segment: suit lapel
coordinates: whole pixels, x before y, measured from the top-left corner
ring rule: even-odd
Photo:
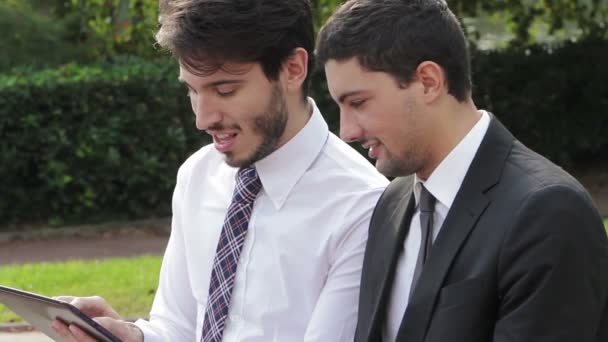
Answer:
[[[503,169],[504,163],[512,147],[514,138],[492,115],[489,128],[471,165],[431,250],[429,257],[421,274],[418,284],[408,305],[398,334],[397,341],[420,342],[424,341],[440,289],[443,287],[445,278],[461,247],[464,243],[480,217],[491,202],[491,198],[486,192],[498,182]]]
[[[397,341],[411,341],[422,342],[433,311],[438,294],[443,285],[444,280],[454,258],[478,219],[489,203],[486,197],[480,194],[469,193],[463,196],[463,201],[455,202],[447,216],[441,231],[432,247],[431,252],[421,274],[419,281],[407,308],[398,334]]]
[[[362,322],[367,325],[364,335],[364,341],[375,341],[378,336],[382,318],[385,314],[388,295],[393,281],[396,261],[403,248],[404,239],[409,227],[409,222],[414,211],[415,203],[412,194],[413,177],[405,177],[394,180],[387,190],[383,199],[379,204],[372,220],[369,241],[365,258],[370,260],[369,265],[364,265],[364,281],[362,285],[362,293],[366,293],[369,306],[372,315]]]

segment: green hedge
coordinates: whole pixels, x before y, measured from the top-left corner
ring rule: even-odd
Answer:
[[[7,223],[36,222],[65,223],[167,215],[170,211],[170,198],[178,166],[194,150],[203,144],[206,138],[195,130],[192,114],[182,86],[176,81],[177,69],[175,63],[165,60],[152,63],[136,59],[120,59],[114,63],[81,67],[74,65],[40,71],[22,69],[0,78],[0,226],[5,228]],[[497,53],[476,53],[473,62],[475,100],[479,107],[493,111],[523,142],[562,165],[570,166],[578,160],[608,158],[608,68],[604,67],[608,56],[608,42],[585,42],[570,44],[550,52],[539,48],[526,51],[513,50]],[[312,93],[333,130],[338,130],[338,117],[336,107],[330,99],[322,73],[315,72]]]
[[[24,1],[12,1],[7,3],[3,0],[0,3],[0,42],[0,72],[10,69],[19,65],[35,65],[41,67],[56,65],[69,60],[80,60],[85,56],[86,50],[74,44],[70,44],[64,40],[67,31],[61,22],[55,21],[31,10]]]
[[[170,198],[177,168],[197,142],[197,137],[193,131],[193,119],[183,87],[176,81],[176,66],[171,62],[153,63],[124,59],[115,64],[81,67],[70,65],[57,69],[36,72],[24,69],[10,75],[0,76],[0,180],[0,223],[43,221],[55,224],[160,215],[167,215],[170,211]]]
[[[506,124],[520,140],[556,162],[566,167],[574,167],[576,162],[597,159],[608,160],[608,41],[584,41],[579,43],[570,43],[560,48],[548,51],[537,47],[479,54],[473,60],[475,101],[479,105],[490,110]]]

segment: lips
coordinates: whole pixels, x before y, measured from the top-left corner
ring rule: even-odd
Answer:
[[[373,159],[377,159],[379,154],[379,150],[380,145],[376,144],[370,146],[368,152],[368,156]]]
[[[380,143],[376,142],[373,143],[367,142],[362,145],[363,148],[368,150],[368,157],[372,159],[377,159],[379,155],[380,151]]]
[[[237,135],[237,133],[217,133],[213,135],[213,139],[215,148],[221,153],[225,153],[231,150],[235,144]]]

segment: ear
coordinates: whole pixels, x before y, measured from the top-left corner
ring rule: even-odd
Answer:
[[[285,85],[288,91],[301,91],[302,85],[308,74],[308,52],[304,49],[299,47],[293,50],[291,54],[287,59],[284,64],[282,73],[284,78]]]
[[[419,64],[416,70],[416,79],[420,82],[423,87],[423,93],[422,97],[427,104],[434,101],[442,95],[447,94],[447,80],[443,68],[436,63],[430,61],[426,61]]]

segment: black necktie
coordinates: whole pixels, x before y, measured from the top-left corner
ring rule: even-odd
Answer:
[[[433,242],[433,218],[434,208],[436,200],[421,183],[421,189],[419,205],[421,230],[421,242],[412,283],[410,290],[410,300],[419,278]]]

